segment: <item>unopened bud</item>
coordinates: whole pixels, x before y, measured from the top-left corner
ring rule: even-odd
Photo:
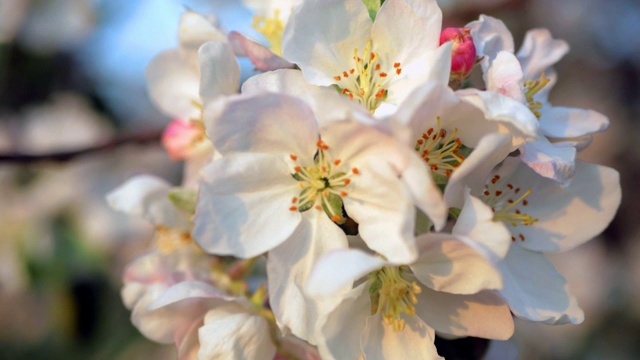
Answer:
[[[162,143],[171,158],[175,160],[182,160],[189,156],[194,150],[198,141],[203,137],[203,131],[202,127],[182,119],[175,119],[164,130],[162,137]]]
[[[451,69],[452,79],[462,80],[468,77],[474,66],[476,61],[476,51],[469,28],[446,28],[441,32],[440,39],[440,45],[453,40]]]

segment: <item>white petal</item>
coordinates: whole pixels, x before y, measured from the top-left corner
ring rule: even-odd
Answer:
[[[185,119],[200,118],[200,109],[196,106],[194,106],[194,102],[199,103],[199,91],[200,73],[198,68],[194,66],[190,66],[186,60],[182,58],[178,50],[169,50],[161,53],[154,57],[147,67],[146,72],[146,76],[149,93],[151,99],[157,107],[170,116]]]
[[[506,286],[499,292],[506,299],[515,315],[533,321],[549,324],[562,324],[567,323],[580,324],[584,319],[584,312],[578,307],[575,297],[569,294],[566,281],[556,270],[544,254],[529,251],[518,246],[512,246],[505,260],[499,264]]]
[[[261,152],[273,154],[286,158],[293,154],[301,158],[302,162],[311,163],[316,150],[316,143],[318,139],[318,125],[310,108],[301,99],[285,95],[275,94],[257,94],[252,96],[242,96],[213,103],[205,109],[204,118],[207,133],[212,140],[217,150],[224,155],[234,152]]]
[[[349,195],[343,200],[346,211],[359,225],[359,231],[360,235],[370,248],[382,255],[391,262],[400,263],[408,263],[414,260],[417,255],[413,233],[415,222],[415,210],[408,192],[399,181],[396,174],[382,164],[375,166],[359,166],[360,174],[355,176],[350,186]]]
[[[526,33],[524,41],[517,54],[517,56],[521,64],[526,79],[534,80],[538,78],[543,71],[545,71],[556,63],[569,52],[569,46],[565,41],[553,39],[549,31],[546,29],[539,28],[530,30]]]
[[[465,195],[465,204],[460,213],[452,232],[453,234],[463,236],[482,245],[493,254],[496,258],[503,258],[506,254],[511,244],[511,234],[507,228],[502,222],[494,220],[494,214],[490,207],[479,199],[473,196],[467,191]]]
[[[551,143],[542,135],[535,141],[529,142],[520,147],[521,152],[520,159],[539,175],[556,181],[564,184],[568,184],[574,176],[575,166],[576,150],[572,143],[565,142]]]
[[[485,15],[481,15],[479,19],[466,25],[471,28],[471,32],[478,57],[486,57],[482,64],[483,70],[486,71],[488,67],[500,51],[514,52],[514,44],[512,35],[506,26],[501,20]]]
[[[311,0],[302,2],[292,13],[283,36],[283,57],[301,68],[305,78],[311,83],[317,85],[330,85],[334,83],[333,77],[351,68],[354,48],[358,48],[362,52],[370,36],[370,31],[372,23],[367,9],[361,0]]]
[[[311,107],[320,126],[325,125],[332,121],[347,119],[352,112],[365,112],[369,114],[365,109],[356,102],[349,100],[347,97],[339,95],[332,87],[323,87],[312,85],[305,80],[300,70],[283,69],[257,75],[250,78],[242,85],[242,94],[254,94],[266,92],[274,92],[299,97]]]
[[[462,100],[474,106],[483,112],[487,120],[498,121],[509,128],[513,135],[531,138],[536,137],[536,132],[539,126],[538,120],[526,105],[500,93],[488,91],[480,91],[475,89],[469,88],[457,92]]]
[[[540,120],[540,129],[546,136],[556,138],[575,138],[603,131],[607,129],[609,125],[609,119],[604,115],[592,110],[576,108],[554,107],[543,108]]]
[[[247,313],[241,313],[229,314],[215,309],[208,312],[205,317],[205,324],[199,330],[200,349],[198,353],[198,359],[204,360],[243,359],[272,360],[276,353],[276,348],[271,339],[269,326],[265,318]]]
[[[291,177],[288,167],[281,159],[266,154],[232,154],[215,161],[203,170],[204,180],[201,184],[194,221],[193,237],[203,249],[214,254],[229,255],[245,258],[256,256],[276,247],[291,235],[299,224],[301,217],[299,211],[290,211],[291,199],[298,194],[297,182]]]
[[[422,318],[424,322],[439,332],[457,336],[471,336],[502,340],[506,340],[512,336],[514,329],[513,319],[508,307],[502,298],[494,291],[483,291],[473,295],[455,295],[423,288],[423,292],[418,295],[418,302],[416,306],[416,315]]]
[[[265,71],[271,71],[279,69],[292,68],[295,66],[294,65],[269,50],[268,48],[261,44],[246,37],[238,32],[233,31],[228,34],[229,40],[233,46],[239,47],[242,51],[242,53],[250,59],[256,70]]]
[[[192,52],[197,52],[199,47],[206,42],[211,41],[225,41],[226,39],[225,35],[216,27],[216,19],[198,13],[193,11],[187,11],[181,16],[179,30],[179,36],[180,48],[186,54]]]
[[[446,224],[448,215],[448,208],[444,201],[442,193],[440,189],[435,182],[429,168],[425,165],[423,160],[415,154],[411,154],[409,165],[402,175],[402,180],[410,194],[415,205],[427,215],[430,220],[434,225],[436,231],[440,231]]]
[[[322,359],[332,360],[351,359],[358,359],[361,353],[360,338],[365,326],[367,318],[370,317],[371,305],[368,290],[364,283],[345,294],[341,303],[333,310],[325,316],[320,318],[319,327],[319,342],[318,346]]]
[[[473,248],[454,235],[441,233],[430,233],[419,236],[416,240],[420,256],[410,267],[418,280],[425,285],[434,290],[457,294],[472,294],[485,289],[498,289],[502,287],[502,280],[498,270],[481,252]]]
[[[403,66],[415,61],[422,52],[438,48],[442,21],[442,13],[435,0],[387,0],[380,8],[377,14],[371,30],[371,36],[376,52],[380,53],[385,63],[390,64],[401,62]],[[392,54],[391,57],[385,59],[386,54]]]
[[[415,61],[408,63],[401,63],[402,73],[398,76],[392,76],[389,85],[387,97],[385,101],[390,103],[399,105],[406,99],[413,90],[429,82],[441,82],[446,77],[448,82],[448,74],[450,73],[451,55],[451,49],[452,43],[447,43],[437,48],[423,52]],[[376,117],[380,117],[380,112],[375,112]]]
[[[364,355],[367,360],[372,359],[442,359],[438,354],[434,343],[435,339],[434,330],[428,326],[418,316],[410,316],[404,317],[406,324],[402,331],[394,331],[393,325],[387,324],[383,321],[382,317],[379,313],[378,315],[367,317],[366,325],[361,337],[361,341]]]
[[[285,334],[291,331],[294,335],[314,344],[316,343],[315,334],[317,320],[319,315],[324,313],[336,306],[344,292],[349,290],[350,284],[342,289],[336,288],[337,292],[332,296],[321,299],[309,296],[303,291],[314,264],[321,256],[332,250],[347,248],[347,240],[342,230],[329,219],[324,212],[311,209],[303,214],[303,220],[298,228],[287,241],[269,252],[267,263],[267,271],[269,282],[270,303],[277,320],[278,324]]]
[[[340,289],[346,286],[349,287],[357,280],[366,275],[370,272],[381,268],[387,264],[387,262],[378,257],[370,255],[360,250],[352,249],[347,250],[337,250],[329,252],[318,259],[309,277],[308,283],[306,287],[308,294],[314,297],[325,297],[335,293]]]
[[[201,79],[199,93],[203,103],[210,101],[221,95],[228,95],[238,92],[239,86],[240,68],[229,44],[225,42],[208,42],[201,46],[198,52],[201,72]]]
[[[499,52],[486,73],[486,79],[487,90],[497,92],[513,99],[521,103],[525,103],[526,101],[524,92],[523,77],[522,69],[518,60],[512,53],[504,51]]]
[[[603,231],[613,219],[621,200],[621,192],[618,172],[614,169],[578,161],[576,165],[576,173],[571,183],[566,187],[552,180],[538,177],[529,169],[524,166],[519,166],[517,171],[510,180],[522,188],[531,188],[532,192],[527,198],[529,203],[523,210],[540,221],[531,226],[519,226],[511,231],[523,233],[526,241],[517,243],[531,250],[548,252],[569,250],[591,239]]]
[[[141,217],[155,225],[162,225],[170,228],[187,229],[191,228],[188,214],[175,207],[168,196],[172,186],[164,180],[151,175],[141,175],[130,179],[107,195],[107,201],[112,208],[133,215]]]

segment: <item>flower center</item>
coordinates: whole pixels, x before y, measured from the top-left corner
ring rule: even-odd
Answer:
[[[161,252],[165,254],[169,254],[174,252],[185,246],[189,246],[190,245],[195,246],[188,231],[162,226],[157,226],[156,228],[155,237],[156,245]]]
[[[386,98],[391,75],[400,75],[402,71],[401,64],[397,62],[393,64],[393,69],[386,69],[389,73],[382,70],[378,54],[371,51],[371,41],[369,40],[366,45],[361,58],[358,48],[354,49],[354,67],[344,71],[333,78],[341,93],[358,102],[365,106],[372,114]]]
[[[416,142],[415,149],[429,166],[436,181],[446,183],[446,179],[450,177],[452,172],[464,161],[465,157],[461,152],[463,145],[457,135],[457,128],[454,128],[451,134],[447,134],[446,130],[441,128],[441,124],[440,117],[437,117],[437,127],[428,129]]]
[[[262,35],[269,44],[269,48],[275,55],[282,56],[282,38],[284,30],[284,25],[280,17],[280,10],[275,8],[273,17],[261,16],[254,16],[253,21],[251,26]]]
[[[534,96],[539,92],[547,85],[550,80],[549,78],[545,78],[545,73],[543,72],[538,80],[528,80],[523,83],[526,89],[525,96],[527,102],[530,109],[539,120],[541,116],[540,110],[542,106],[542,103],[533,99]]]
[[[298,197],[293,197],[291,203],[289,210],[303,212],[313,208],[317,210],[324,210],[331,220],[339,224],[344,223],[346,219],[343,215],[342,204],[342,199],[348,195],[345,190],[351,181],[351,175],[359,175],[359,170],[354,167],[350,170],[344,171],[344,165],[341,159],[331,159],[327,153],[329,147],[320,139],[317,144],[318,149],[312,166],[304,166],[298,163],[298,157],[291,153],[290,158],[294,164],[292,177],[297,180],[301,190]]]
[[[414,305],[418,302],[416,295],[421,293],[421,289],[415,281],[410,282],[405,277],[409,269],[405,266],[398,267],[385,267],[369,274],[368,284],[371,301],[371,315],[381,312],[384,320],[387,324],[393,324],[394,331],[402,331],[405,325],[405,321],[402,317],[402,313],[411,316],[415,315],[415,309]]]
[[[526,226],[530,226],[538,222],[538,218],[534,218],[522,210],[529,204],[527,198],[532,192],[531,188],[524,191],[510,183],[503,187],[500,175],[495,175],[485,187],[483,194],[484,202],[492,208],[495,220],[505,222],[515,228],[519,225]],[[522,241],[526,240],[522,233],[516,235]],[[512,236],[512,241],[516,241],[516,236]]]

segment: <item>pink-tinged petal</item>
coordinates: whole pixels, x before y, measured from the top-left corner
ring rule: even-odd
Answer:
[[[202,320],[194,322],[188,330],[175,339],[178,355],[178,360],[198,360],[197,354],[200,346],[198,336],[198,332],[199,328],[203,325],[203,321]]]
[[[205,109],[204,118],[207,133],[212,140],[217,150],[224,155],[237,152],[258,152],[272,154],[285,158],[294,155],[300,158],[301,162],[310,164],[317,149],[316,144],[318,140],[318,125],[310,108],[301,99],[281,94],[258,94],[250,96],[241,96],[216,102]]]
[[[406,99],[413,90],[427,83],[435,82],[440,84],[446,78],[447,84],[451,61],[450,56],[452,44],[447,43],[439,47],[422,52],[415,60],[409,63],[401,63],[401,74],[397,76],[392,77],[389,84],[389,90],[385,101],[394,104],[399,105]],[[381,114],[377,110],[374,114],[379,118]],[[388,61],[393,62],[393,60]]]
[[[345,249],[332,251],[319,258],[314,267],[310,275],[306,288],[309,295],[315,297],[325,297],[335,293],[346,286],[350,288],[353,282],[363,277],[372,271],[379,269],[388,264],[387,262],[378,257],[370,255],[360,250],[352,249]]]
[[[242,54],[250,59],[256,70],[263,71],[271,71],[281,69],[293,68],[294,65],[269,50],[268,48],[261,44],[246,37],[238,32],[233,31],[229,33],[228,37],[233,46],[242,50]]]
[[[506,258],[499,265],[505,281],[505,286],[500,292],[507,302],[516,316],[537,322],[549,324],[563,324],[567,323],[578,324],[584,320],[584,314],[577,304],[576,299],[569,293],[566,281],[556,270],[544,254],[529,251],[518,246],[512,246]]]
[[[487,86],[487,90],[496,92],[509,97],[521,103],[526,103],[524,91],[523,73],[519,62],[515,55],[509,52],[503,51],[499,52],[486,73],[485,81]]]
[[[498,289],[502,287],[502,280],[498,269],[477,249],[464,243],[462,239],[452,234],[438,233],[430,233],[419,236],[416,240],[419,253],[418,259],[410,266],[417,279],[423,284],[434,290],[457,294],[473,294],[486,289]]]
[[[416,315],[422,318],[424,322],[437,331],[446,334],[457,336],[471,336],[501,340],[505,340],[511,337],[514,331],[513,319],[508,306],[496,291],[484,291],[471,295],[455,295],[423,288],[423,292],[417,295],[418,301],[416,305]]]
[[[363,283],[346,294],[341,302],[338,306],[325,316],[321,317],[318,325],[319,329],[319,342],[318,346],[322,359],[334,360],[349,359],[357,359],[361,356],[360,338],[365,327],[367,318],[370,317],[371,309],[371,305],[367,287]]]
[[[442,193],[440,189],[435,182],[429,169],[421,158],[415,154],[411,154],[410,158],[410,162],[406,169],[402,174],[403,183],[411,196],[413,202],[419,209],[423,211],[434,225],[436,231],[440,231],[446,225],[448,214],[448,208],[444,201]]]
[[[173,343],[177,335],[186,333],[193,323],[200,321],[205,314],[210,308],[223,305],[234,299],[227,296],[211,286],[201,282],[183,282],[168,288],[156,285],[148,290],[146,297],[137,304],[132,314],[132,320],[135,326],[147,337],[155,341],[163,343]]]
[[[279,353],[275,356],[273,360],[289,360],[291,355],[297,359],[306,360],[321,360],[317,347],[311,345],[305,341],[292,336],[286,336],[280,340]]]
[[[372,359],[444,359],[438,355],[434,342],[435,338],[434,330],[421,319],[417,316],[405,316],[404,319],[406,323],[404,329],[400,331],[394,331],[393,324],[386,324],[380,314],[366,318],[366,324],[361,339],[362,347],[364,355],[367,360]]]
[[[292,198],[298,194],[297,182],[292,178],[287,165],[280,159],[271,155],[250,153],[229,155],[213,162],[203,170],[203,181],[200,187],[194,220],[193,237],[204,250],[214,254],[229,255],[244,258],[254,257],[272,249],[290,237],[300,222],[301,216],[299,212],[290,210]]]
[[[461,100],[476,107],[484,113],[484,117],[488,120],[500,122],[504,126],[508,127],[513,136],[519,136],[527,138],[534,138],[539,125],[538,120],[526,105],[500,93],[491,91],[481,91],[476,89],[469,88],[457,92]]]
[[[506,226],[500,221],[494,220],[494,213],[491,208],[479,199],[471,195],[468,190],[465,193],[465,203],[453,228],[452,233],[469,239],[481,245],[497,258],[503,258],[506,254],[511,244],[511,234]]]
[[[323,211],[319,211],[312,208],[303,214],[303,219],[298,228],[287,241],[269,252],[267,263],[267,271],[269,283],[270,304],[277,320],[278,324],[285,334],[290,332],[312,344],[316,344],[315,334],[318,317],[336,306],[344,292],[348,291],[351,286],[347,284],[340,289],[336,288],[337,292],[333,296],[320,299],[309,296],[303,291],[315,263],[323,255],[333,250],[347,248],[347,239],[341,229],[329,219]]]
[[[162,143],[171,158],[175,160],[182,160],[189,156],[195,149],[202,136],[204,135],[202,127],[196,125],[189,121],[182,119],[176,119],[167,125],[162,135]]]
[[[125,268],[123,278],[125,286],[138,284],[145,287],[160,283],[170,286],[183,281],[194,280],[209,281],[211,277],[210,269],[211,267],[211,258],[203,254],[197,247],[192,244],[188,244],[169,253],[164,253],[160,251],[154,251],[139,257]],[[130,303],[126,298],[124,303]]]
[[[149,94],[154,104],[166,114],[172,117],[185,119],[200,118],[201,110],[194,103],[200,102],[199,93],[200,73],[198,68],[189,64],[180,54],[178,50],[168,50],[159,54],[151,60],[146,70],[146,77]]]
[[[107,195],[107,201],[111,207],[119,211],[140,217],[155,225],[162,225],[170,228],[189,229],[190,226],[189,215],[173,205],[168,196],[172,186],[164,180],[150,175],[141,175],[130,179]]]
[[[552,180],[539,177],[531,170],[525,166],[518,166],[516,173],[508,180],[524,189],[531,188],[531,194],[527,197],[528,205],[524,210],[539,221],[531,226],[518,226],[513,231],[523,233],[525,241],[518,241],[518,244],[530,250],[547,252],[566,251],[582,244],[602,232],[610,223],[618,208],[621,198],[621,192],[618,172],[613,169],[583,162],[577,160],[575,176],[569,185],[565,187],[561,184]]]
[[[335,83],[334,77],[352,68],[354,49],[357,48],[363,51],[367,41],[369,40],[372,23],[367,9],[361,0],[312,0],[304,1],[295,9],[291,15],[283,36],[283,57],[287,60],[298,65],[302,70],[304,76],[311,84],[326,86]]]
[[[540,28],[529,30],[526,34],[523,44],[516,55],[519,60],[523,70],[525,78],[532,80],[537,79],[543,71],[545,71],[556,63],[569,52],[569,45],[563,40],[553,39],[549,31],[545,29]]]
[[[506,26],[502,21],[492,17],[481,14],[479,20],[470,23],[466,26],[471,28],[471,32],[477,52],[478,57],[485,57],[482,63],[483,70],[486,71],[488,67],[500,51],[514,52],[514,43],[512,35]]]
[[[540,119],[540,128],[544,135],[554,138],[577,138],[606,130],[609,125],[609,119],[604,115],[598,112],[592,110],[576,108],[554,107],[548,107],[543,109]]]
[[[198,359],[243,359],[272,360],[276,353],[276,348],[272,341],[269,326],[265,318],[244,312],[234,313],[227,313],[218,309],[213,309],[206,314],[204,324],[198,331],[200,346]]]
[[[520,147],[521,152],[520,159],[539,175],[556,181],[564,184],[568,184],[574,176],[575,168],[576,150],[572,143],[564,142],[552,143],[541,135],[537,140],[527,143]]]
[[[203,15],[193,11],[187,11],[181,16],[179,28],[179,37],[180,47],[184,55],[188,56],[198,51],[198,48],[203,44],[210,41],[226,41],[226,37],[216,26],[216,21],[215,17]]]
[[[380,8],[371,29],[371,36],[375,51],[380,53],[383,63],[392,64],[399,61],[404,66],[416,60],[422,52],[438,48],[442,21],[442,13],[435,0],[387,0]]]
[[[289,69],[283,69],[257,75],[250,78],[245,81],[242,87],[242,93],[250,95],[268,92],[280,93],[301,98],[306,103],[311,107],[320,126],[324,126],[333,121],[347,119],[352,112],[365,114],[369,115],[369,112],[357,103],[344,96],[339,95],[333,88],[316,86],[309,83],[303,78],[301,71]]]
[[[201,73],[199,93],[203,103],[209,102],[222,95],[230,95],[239,91],[240,68],[229,44],[225,42],[208,42],[201,46],[198,52]]]
[[[491,133],[481,138],[471,153],[453,173],[450,178],[444,193],[444,200],[448,207],[462,208],[465,202],[465,188],[469,188],[473,194],[480,194],[489,175],[492,169],[506,158],[513,149],[511,137],[506,134]]]

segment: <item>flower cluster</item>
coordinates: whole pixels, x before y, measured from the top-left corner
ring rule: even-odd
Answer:
[[[213,18],[189,11],[182,16],[179,33],[180,47],[157,55],[146,72],[151,96],[160,109],[174,117],[162,140],[171,158],[185,160],[184,182],[179,188],[150,175],[133,178],[108,196],[114,208],[147,218],[156,228],[155,247],[125,270],[123,296],[135,324],[150,340],[176,344],[180,358],[219,359],[440,359],[434,343],[435,335],[508,340],[514,332],[513,316],[546,324],[582,323],[584,314],[545,254],[572,249],[602,232],[615,215],[621,196],[617,171],[576,160],[576,152],[588,146],[591,135],[608,127],[608,118],[594,111],[550,105],[547,97],[557,78],[552,66],[568,51],[568,46],[541,28],[529,31],[520,50],[515,53],[512,36],[500,20],[484,16],[460,29],[442,29],[442,14],[435,0],[356,0],[246,1],[255,11],[254,28],[264,36],[267,46],[237,32],[224,33]],[[260,72],[240,84],[239,56],[248,57]],[[482,73],[477,85],[470,80],[472,72]]]

